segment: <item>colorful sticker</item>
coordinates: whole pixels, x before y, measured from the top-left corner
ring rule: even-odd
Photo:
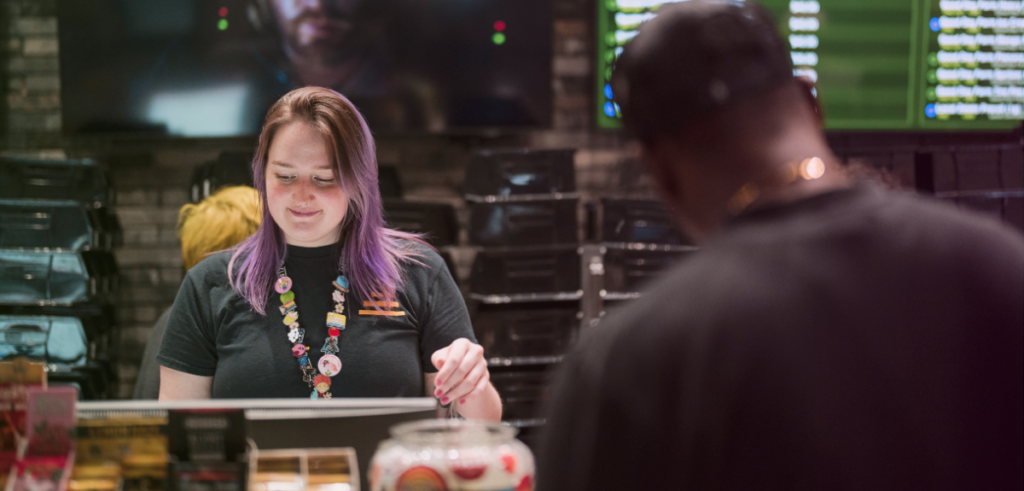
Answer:
[[[479,479],[487,471],[487,464],[479,465],[460,465],[456,464],[449,467],[454,474],[461,479],[466,481]]]
[[[344,328],[346,325],[346,316],[338,313],[333,312],[329,312],[327,315],[327,326],[334,328]]]
[[[402,473],[398,478],[395,485],[396,490],[437,491],[447,491],[448,487],[440,474],[432,468],[424,466],[417,466],[409,469]]]
[[[337,303],[344,303],[345,299],[344,294],[340,291],[335,290],[332,294],[332,299]]]
[[[326,393],[329,389],[331,384],[330,378],[324,375],[318,375],[314,380],[314,387],[316,391],[322,394]]]
[[[333,354],[339,352],[340,350],[338,346],[336,337],[330,336],[325,339],[324,345],[321,349],[322,352],[329,354]]]
[[[304,355],[306,351],[306,347],[304,345],[300,344],[295,344],[292,349],[292,353],[295,357],[299,358],[303,356]]]
[[[285,276],[278,279],[275,285],[275,291],[280,294],[284,294],[287,292],[289,292],[292,286],[292,281],[289,277]]]
[[[519,484],[514,491],[532,491],[533,487],[532,476],[528,474],[523,477]]]
[[[289,325],[297,321],[299,317],[297,311],[293,311],[288,313],[285,317],[283,321],[285,325]]]
[[[503,464],[506,471],[510,474],[514,473],[517,464],[516,457],[512,454],[505,454],[500,456],[500,459]]]
[[[295,296],[294,292],[289,291],[280,295],[280,299],[282,303],[283,304],[294,301]]]
[[[318,361],[318,368],[321,373],[329,377],[332,377],[340,372],[342,365],[341,361],[337,356],[326,354]]]
[[[289,332],[288,337],[289,341],[293,343],[301,343],[304,339],[304,329],[292,328]],[[294,355],[294,349],[293,352]]]

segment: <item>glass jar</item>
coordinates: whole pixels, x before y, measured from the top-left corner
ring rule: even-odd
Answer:
[[[381,443],[370,465],[370,491],[400,491],[410,489],[425,491],[532,491],[535,467],[532,452],[515,437],[517,430],[512,427],[492,422],[448,420],[424,420],[397,425],[391,428],[391,438]]]

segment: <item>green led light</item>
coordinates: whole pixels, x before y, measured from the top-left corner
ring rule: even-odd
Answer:
[[[497,45],[501,45],[505,43],[506,39],[506,35],[501,32],[497,32],[493,34],[492,39],[493,43]]]
[[[226,30],[228,27],[228,20],[226,19],[220,19],[218,22],[218,29],[222,31]]]

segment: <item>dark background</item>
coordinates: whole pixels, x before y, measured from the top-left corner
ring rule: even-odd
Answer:
[[[63,130],[69,133],[125,134],[138,132],[191,136],[240,136],[257,134],[268,109],[280,96],[301,85],[283,52],[281,37],[268,3],[254,0],[57,0]],[[550,123],[551,4],[546,0],[373,0],[363,2],[354,17],[355,37],[374,47],[365,66],[395,85],[383,95],[351,93],[336,86],[358,106],[375,132],[470,130],[491,127],[545,127]],[[228,118],[200,133],[193,128],[163,124],[148,111],[159,97],[175,97],[176,110],[197,126]],[[395,122],[380,101],[388,97],[399,101],[409,114]],[[194,96],[228,88],[244,92],[237,102],[214,96]],[[498,46],[492,42],[495,21],[505,21],[506,42]],[[428,128],[427,113],[434,114],[441,124]],[[217,27],[222,18],[228,22],[225,31]]]
[[[109,165],[114,174],[118,215],[125,229],[125,246],[115,252],[122,277],[122,288],[117,302],[118,322],[123,328],[121,352],[121,397],[130,397],[143,345],[156,318],[173,301],[182,277],[181,251],[174,229],[178,209],[187,202],[191,169],[227,150],[253,151],[255,137],[170,139],[151,135],[72,135],[63,133],[57,11],[55,0],[0,0],[0,80],[5,96],[0,106],[0,153],[50,158],[94,158]],[[578,148],[575,160],[578,187],[585,202],[612,195],[650,197],[650,190],[621,134],[595,129],[593,119],[594,2],[590,0],[552,0],[551,75],[551,124],[548,128],[437,133],[377,134],[378,160],[399,170],[407,199],[452,203],[458,210],[463,232],[469,217],[462,195],[466,164],[474,150],[499,147]],[[1024,156],[1020,131],[1005,133],[928,133],[832,132],[829,139],[840,156],[865,163],[867,170],[881,169],[895,185],[937,194],[1000,215],[1019,220],[1024,189]],[[467,278],[474,251],[466,246],[453,250],[460,276]],[[984,198],[993,192],[1017,198]],[[464,231],[459,243],[467,244]]]

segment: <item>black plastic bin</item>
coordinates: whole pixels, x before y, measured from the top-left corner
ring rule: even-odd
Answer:
[[[0,158],[0,198],[9,199],[29,199],[72,200],[84,203],[95,208],[113,206],[113,196],[107,172],[94,161],[87,159],[58,161],[12,158]]]
[[[689,253],[688,251],[670,250],[645,250],[608,248],[604,256],[604,288],[607,292],[628,293],[641,291],[646,283],[661,275]]]
[[[627,243],[651,243],[671,245],[687,245],[691,242],[678,230],[669,211],[659,202],[643,200],[602,199],[601,203],[603,211],[602,228],[602,240],[606,242]]]
[[[405,231],[426,234],[427,241],[435,247],[442,247],[457,244],[459,239],[458,221],[454,207],[446,203],[413,202],[396,200],[384,200],[385,219],[391,227]]]
[[[472,205],[469,226],[469,240],[471,244],[483,246],[546,246],[578,243],[578,199],[558,200],[521,201],[493,203],[476,203]]]
[[[579,307],[578,302],[533,302],[520,304],[481,305],[473,317],[473,325],[476,338],[485,349],[485,356],[489,358],[538,357],[563,355],[567,351],[577,332]]]
[[[465,192],[469,197],[490,195],[499,196],[538,194],[572,193],[576,191],[575,181],[574,158],[575,150],[536,150],[517,149],[513,150],[486,150],[478,152],[471,158],[466,175]]]
[[[475,294],[488,295],[504,295],[577,292],[580,287],[580,258],[576,246],[565,248],[543,248],[523,250],[487,249],[478,252],[472,267],[470,291]]]

